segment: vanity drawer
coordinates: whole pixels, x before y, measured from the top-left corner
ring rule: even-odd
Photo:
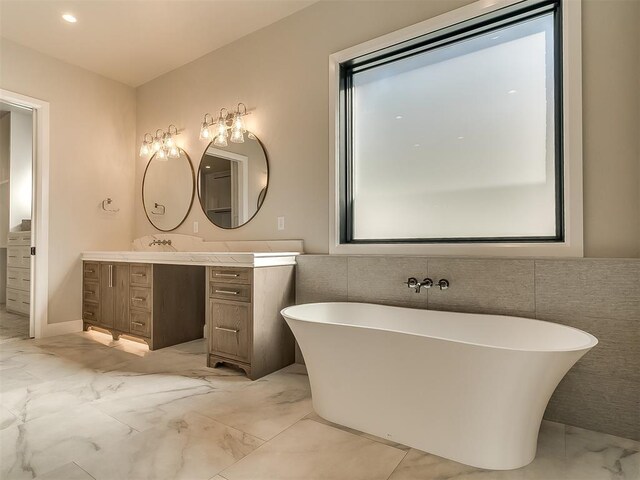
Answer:
[[[96,262],[83,262],[83,278],[86,279],[99,281],[99,264]]]
[[[8,234],[7,239],[7,246],[30,246],[31,241],[31,237],[30,232],[13,232]]]
[[[151,288],[133,287],[130,290],[130,304],[131,308],[149,310],[151,309],[152,303]]]
[[[152,280],[152,269],[151,265],[141,264],[130,264],[130,284],[134,286],[150,287]]]
[[[243,302],[251,302],[251,285],[247,285],[224,283],[209,283],[209,296],[212,298]]]
[[[100,291],[99,284],[96,282],[84,280],[83,283],[83,301],[98,302],[99,300],[99,295]]]
[[[6,284],[8,288],[19,289],[23,289],[23,272],[27,271],[24,269],[14,267],[8,267],[7,270],[7,284]]]
[[[150,312],[141,310],[131,309],[130,312],[130,333],[137,334],[146,337],[150,337],[151,333],[151,316]]]
[[[249,348],[251,336],[250,325],[251,327],[251,305],[246,303],[221,301],[212,299],[210,301],[210,324],[209,339],[210,353],[216,355],[249,363],[250,359]]]
[[[30,246],[16,246],[12,247],[8,246],[7,249],[7,267],[15,267],[30,268],[30,261],[31,257],[30,252]]]
[[[214,282],[222,283],[251,284],[251,276],[252,268],[218,267],[210,267],[210,280]]]
[[[95,323],[99,323],[99,304],[95,303],[83,302],[83,309],[82,316],[83,320],[88,322]]]
[[[6,304],[6,308],[7,312],[19,312],[19,308],[20,302],[19,304],[18,296],[16,292],[11,293],[8,289],[7,291]]]

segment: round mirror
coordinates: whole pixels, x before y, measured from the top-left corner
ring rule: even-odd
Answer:
[[[151,157],[144,174],[142,188],[143,203],[145,212],[150,223],[160,231],[172,231],[182,224],[186,218],[193,202],[195,187],[194,171],[189,156],[180,148],[180,158],[159,158],[157,154]]]
[[[266,153],[261,143],[255,135],[248,133],[243,143],[230,143],[226,146],[218,146],[211,142],[206,149],[202,157],[198,173],[198,192],[201,206],[208,219],[218,227],[229,229],[240,227],[251,220],[263,204],[267,192],[269,171]]]

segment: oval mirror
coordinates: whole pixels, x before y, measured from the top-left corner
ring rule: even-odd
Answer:
[[[256,214],[264,202],[268,186],[269,170],[267,156],[262,144],[255,135],[248,133],[243,143],[230,143],[226,146],[218,146],[211,142],[206,149],[202,157],[198,172],[198,189],[200,204],[207,218],[218,227],[229,229],[240,227],[250,221]]]
[[[142,187],[142,193],[144,209],[149,222],[157,229],[165,232],[174,230],[182,224],[188,215],[193,201],[195,190],[195,184],[194,171],[189,156],[180,148],[180,158],[158,158],[157,154],[151,157],[145,170]]]

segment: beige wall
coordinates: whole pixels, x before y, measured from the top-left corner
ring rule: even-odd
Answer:
[[[248,123],[264,143],[269,155],[271,171],[270,186],[263,209],[250,224],[236,230],[227,231],[216,228],[209,223],[196,202],[187,220],[177,232],[191,234],[194,220],[199,222],[201,235],[210,240],[303,238],[310,253],[328,252],[328,54],[467,4],[467,0],[441,1],[321,2],[137,88],[137,141],[145,132],[174,123],[184,130],[180,139],[193,160],[196,168],[205,145],[198,140],[198,128],[204,114],[242,101],[255,110]],[[640,96],[639,92],[640,66],[640,2],[629,0],[586,0],[583,5],[584,89],[585,255],[592,257],[640,257]],[[146,219],[136,196],[136,235],[154,233]],[[136,170],[136,188],[138,193],[146,159],[139,159]],[[286,231],[276,231],[276,216],[286,216]]]
[[[133,233],[135,124],[135,94],[132,88],[54,59],[1,38],[0,47],[0,87],[15,92],[50,102],[49,295],[49,323],[81,319],[81,273],[80,252],[88,250],[100,250],[129,249]],[[100,201],[110,196],[121,210],[117,215],[107,215],[100,210]]]
[[[590,256],[613,257],[640,257],[640,8],[640,0],[586,0],[583,9],[583,98],[585,218],[585,255]]]

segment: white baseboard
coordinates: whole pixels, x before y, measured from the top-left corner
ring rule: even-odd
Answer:
[[[83,330],[83,320],[75,320],[69,321],[56,323],[52,324],[47,324],[43,330],[43,337],[47,337],[79,332]]]

